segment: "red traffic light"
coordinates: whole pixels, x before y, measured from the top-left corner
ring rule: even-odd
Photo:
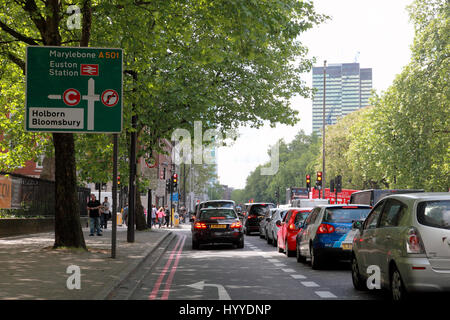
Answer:
[[[317,180],[320,181],[322,180],[322,172],[317,172]]]
[[[308,175],[310,174],[306,175],[306,182],[309,183],[310,183],[310,175]]]

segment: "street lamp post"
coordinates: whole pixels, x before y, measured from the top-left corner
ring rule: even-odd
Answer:
[[[324,59],[323,80],[323,119],[322,142],[323,146],[322,151],[322,159],[323,157],[322,166],[322,198],[325,199],[325,194],[324,190],[326,185],[325,180],[325,123],[326,103],[326,65],[327,61],[325,60]],[[319,191],[319,199],[320,197],[320,189]]]

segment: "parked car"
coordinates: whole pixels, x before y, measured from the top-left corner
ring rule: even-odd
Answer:
[[[276,221],[282,220],[287,212],[289,210],[287,209],[283,209],[277,208],[275,212],[273,213],[271,221],[267,224],[266,239],[268,244],[271,244],[276,247],[277,245],[277,236],[279,227],[276,225]]]
[[[443,292],[450,292],[450,193],[412,193],[387,196],[378,202],[364,222],[354,240],[352,252],[352,278],[355,289],[367,289],[366,280],[370,275],[367,271],[370,266],[378,266],[380,270],[380,286],[391,291],[392,300],[403,300],[412,292],[432,291]]]
[[[424,189],[369,189],[355,192],[351,194],[349,204],[365,204],[369,205],[373,207],[379,200],[386,196],[393,194],[415,193],[420,192],[424,192]]]
[[[259,232],[259,225],[261,221],[265,215],[268,210],[276,206],[272,203],[247,203],[246,206],[246,210],[245,215],[243,219],[244,230],[246,235],[250,235],[253,232]]]
[[[294,256],[296,251],[296,236],[300,230],[303,223],[313,208],[304,208],[292,208],[288,210],[282,221],[278,220],[276,224],[279,228],[277,235],[277,246],[279,252],[285,252],[288,257]]]
[[[232,208],[202,208],[197,215],[194,222],[191,227],[192,237],[192,249],[198,249],[201,244],[214,243],[229,243],[234,244],[239,248],[244,248],[244,237],[242,225],[234,209]]]
[[[350,260],[351,256],[351,246],[343,245],[343,242],[347,237],[352,228],[352,221],[365,219],[372,208],[368,205],[321,205],[314,208],[301,226],[303,230],[298,233],[296,241],[297,243],[297,261],[305,261],[309,257],[311,261],[311,265],[313,269],[320,269],[326,260]]]
[[[260,222],[260,238],[265,239],[266,239],[267,229],[267,224],[271,221],[273,213],[278,209],[275,208],[271,208],[270,210],[266,211],[266,213],[264,217]]]

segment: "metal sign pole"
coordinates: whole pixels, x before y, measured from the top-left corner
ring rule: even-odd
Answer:
[[[117,166],[118,156],[118,134],[113,134],[113,174],[112,197],[112,227],[111,250],[111,257],[116,259],[116,247],[117,225],[117,178],[118,174],[117,171],[118,164]]]

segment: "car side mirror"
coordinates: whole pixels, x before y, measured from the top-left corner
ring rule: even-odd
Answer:
[[[279,228],[281,226],[281,222],[282,221],[278,220],[277,219],[276,224]]]
[[[357,229],[361,231],[362,230],[363,222],[364,221],[357,220],[355,221],[353,221],[352,224],[352,229]]]

